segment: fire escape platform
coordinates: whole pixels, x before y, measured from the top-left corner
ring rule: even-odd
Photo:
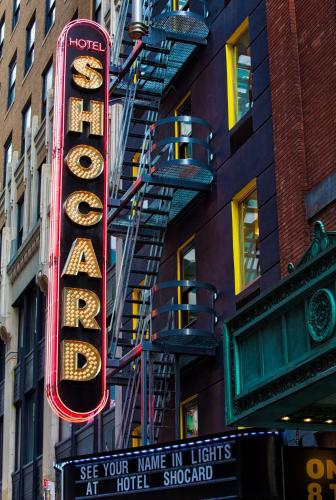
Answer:
[[[336,424],[336,232],[326,232],[321,221],[315,224],[314,239],[296,268],[291,263],[289,267],[290,274],[271,290],[244,307],[226,322],[224,330],[224,380],[226,380],[226,401],[227,425],[260,426],[279,428],[288,428],[322,430],[335,430]]]
[[[209,191],[214,178],[210,165],[212,157],[210,144],[211,136],[211,127],[206,121],[198,117],[184,116],[175,116],[159,120],[150,127],[154,138],[159,137],[156,141],[154,140],[148,154],[149,158],[147,172],[141,174],[126,190],[119,199],[110,199],[109,204],[111,208],[108,219],[109,221],[124,227],[128,225],[128,213],[136,208],[132,200],[141,189],[147,190],[143,197],[148,196],[148,203],[147,212],[152,211],[151,217],[147,216],[145,210],[144,224],[155,226],[159,225],[162,218],[158,212],[156,196],[161,198],[156,188],[173,188],[173,196],[169,214],[169,221],[173,220],[201,191]],[[174,136],[172,132],[183,125],[190,127],[191,136]],[[186,150],[187,158],[178,158],[182,147]]]
[[[154,15],[152,19],[152,27],[163,30],[170,36],[177,36],[185,34],[188,38],[196,43],[203,43],[206,39],[209,33],[209,28],[205,20],[204,14],[198,13],[192,11],[176,10],[172,10],[171,5],[171,1],[169,0],[165,10],[160,14],[156,16]],[[204,10],[206,15],[205,8]]]
[[[143,41],[134,43],[130,38],[124,41],[124,48],[120,58],[125,60],[123,65],[111,67],[111,74],[115,75],[111,90],[117,95],[123,95],[127,88],[128,84],[126,73],[139,54],[143,52],[142,57],[141,72],[144,77],[139,86],[139,90],[147,93],[161,91],[163,82],[163,90],[167,88],[176,75],[199,46],[206,45],[209,29],[206,19],[208,15],[206,2],[199,0],[194,0],[194,6],[187,10],[173,10],[171,0],[163,2],[159,0],[154,2],[152,18],[149,28],[148,36],[143,37]],[[161,56],[169,52],[167,64],[162,63]],[[162,73],[163,68],[165,72],[162,80]],[[169,43],[169,49],[164,45]]]

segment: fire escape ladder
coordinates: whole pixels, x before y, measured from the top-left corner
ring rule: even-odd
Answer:
[[[149,436],[151,442],[158,442],[159,438],[159,434],[163,424],[164,414],[167,407],[167,403],[169,403],[171,399],[171,389],[170,385],[174,372],[174,355],[163,352],[154,355],[158,357],[157,367],[158,366],[157,372],[154,370],[154,389],[153,406],[152,410],[154,418],[149,420],[151,427]]]
[[[121,49],[124,39],[124,33],[126,28],[126,24],[130,9],[130,0],[123,0],[121,3],[114,37],[112,46],[111,57],[111,64],[117,66],[119,65],[120,61],[120,57]]]
[[[111,63],[111,103],[121,102],[123,106],[110,178],[110,208],[108,219],[110,233],[122,239],[122,254],[118,268],[114,302],[109,328],[109,363],[111,379],[118,373],[119,384],[123,385],[121,425],[116,441],[116,448],[128,447],[132,436],[139,438],[139,423],[143,445],[157,441],[171,395],[174,376],[175,355],[160,346],[153,332],[153,309],[152,292],[156,285],[168,222],[199,192],[209,189],[213,178],[210,166],[209,125],[203,120],[186,116],[170,117],[159,120],[159,107],[164,90],[197,46],[205,43],[208,30],[204,20],[206,15],[192,12],[186,3],[186,9],[173,9],[170,0],[143,2],[144,20],[149,29],[149,36],[135,43],[128,36],[126,22],[130,17],[131,1],[125,0],[121,5]],[[164,324],[166,332],[179,330],[174,320],[178,306],[175,302],[172,306],[172,314]],[[176,150],[188,150],[197,154],[180,157]],[[180,131],[193,128],[195,138]],[[207,131],[198,137],[199,130]],[[203,0],[194,0],[203,6]]]
[[[150,173],[152,138],[152,124],[157,122],[160,99],[163,91],[164,73],[167,67],[168,50],[169,42],[162,42],[163,49],[155,52],[155,63],[154,74],[151,78],[155,79],[155,97],[153,97],[153,87],[147,92],[149,79],[147,67],[150,61],[150,49],[143,51],[131,68],[128,86],[123,83],[114,93],[123,95],[124,110],[120,126],[117,149],[111,175],[111,210],[109,216],[109,228],[114,235],[123,237],[123,252],[117,280],[114,304],[109,330],[110,339],[109,354],[113,359],[116,355],[119,339],[128,335],[130,342],[137,345],[141,339],[141,320],[147,314],[146,303],[141,303],[135,315],[132,300],[133,290],[149,290],[155,282],[162,250],[165,227],[167,226],[172,192],[162,187],[154,189],[149,184],[142,181],[142,177]],[[134,265],[134,255],[137,244],[144,244],[145,254],[148,258],[146,265],[137,269]],[[132,282],[132,276],[139,279],[141,275],[141,284]],[[138,318],[138,328],[132,327]],[[134,159],[138,152],[138,160]],[[136,145],[139,138],[141,143]]]

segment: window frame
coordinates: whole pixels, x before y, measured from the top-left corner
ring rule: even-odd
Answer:
[[[16,247],[17,251],[19,250],[22,245],[23,241],[24,220],[24,193],[17,202],[17,224],[16,243]]]
[[[5,14],[4,14],[1,19],[0,22],[0,59],[2,58],[3,54],[4,43],[5,35],[5,25],[6,27],[5,18]]]
[[[240,118],[238,118],[237,108],[238,100],[236,81],[235,74],[236,74],[235,51],[235,47],[240,38],[247,32],[249,33],[249,18],[247,17],[229,38],[225,44],[226,57],[227,90],[228,116],[228,128],[230,130],[246,116],[247,112]],[[252,108],[253,102],[252,100],[250,104],[250,109]]]
[[[93,0],[92,3],[92,19],[97,22],[101,24],[102,24],[102,0]],[[97,4],[98,2],[98,6]]]
[[[244,242],[242,236],[240,217],[240,207],[242,203],[252,192],[257,191],[257,181],[255,177],[236,195],[233,198],[231,202],[232,226],[233,263],[234,267],[234,287],[236,296],[249,287],[260,278],[260,274],[253,280],[246,284],[243,283],[244,252]],[[258,228],[259,226],[259,206],[258,208]],[[259,258],[259,265],[260,263],[260,256]],[[257,194],[257,200],[258,198],[258,192]]]
[[[189,9],[189,0],[187,0],[185,5],[181,8],[180,8],[179,4],[180,0],[171,0],[172,6],[172,10],[175,11],[188,11]]]
[[[184,279],[182,276],[182,257],[187,251],[193,247],[195,248],[195,262],[196,260],[196,249],[195,242],[196,234],[192,234],[178,249],[177,252],[177,280],[180,281]],[[188,325],[183,325],[183,311],[178,310],[178,329],[184,328]],[[182,303],[183,291],[183,287],[179,286],[177,288],[177,292],[178,304],[181,305]],[[186,323],[189,324],[194,321],[193,319],[190,323]]]
[[[183,400],[180,404],[180,438],[183,439],[188,439],[185,435],[184,415],[184,411],[185,407],[194,401],[196,402],[197,406],[197,416],[199,416],[199,407],[198,403],[199,401],[199,397],[198,393],[197,393]],[[197,419],[198,427],[197,432],[197,436],[199,436],[199,419]]]
[[[48,90],[53,87],[54,74],[53,63],[53,59],[50,59],[44,70],[42,74],[42,96],[41,115],[41,119],[42,121],[45,117],[47,113],[47,102]],[[51,71],[51,83],[50,87],[47,87],[48,77],[48,76]]]
[[[19,0],[14,0],[13,3],[12,22],[12,30],[14,30],[19,20],[20,13],[20,9],[21,1]]]
[[[8,88],[7,105],[7,109],[11,108],[10,107],[13,103],[15,99],[15,89],[16,85],[17,69],[17,53],[15,52],[9,64],[8,69]],[[13,79],[12,76],[14,72],[15,69],[15,75]]]
[[[12,132],[11,132],[6,141],[4,145],[4,158],[3,179],[3,184],[2,188],[3,190],[6,186],[7,176],[8,165],[12,160],[13,151]],[[8,153],[10,150],[10,159],[8,159]]]
[[[175,108],[174,111],[174,117],[181,116],[179,115],[184,116],[184,114],[181,114],[181,111],[185,105],[188,100],[190,100],[190,109],[191,107],[191,97],[192,93],[191,90],[189,90]],[[181,123],[175,121],[174,126],[174,132],[175,138],[177,138],[181,137]],[[176,142],[175,145],[175,159],[181,159],[180,150],[182,149],[183,143],[180,143]],[[186,150],[188,145],[187,143],[184,146]],[[189,157],[184,155],[184,159]],[[192,132],[191,130],[191,134],[192,136]],[[190,115],[191,117],[191,112]]]
[[[35,55],[35,51],[36,29],[36,17],[35,13],[34,13],[27,26],[26,31],[26,40],[25,63],[25,75],[31,67],[34,61]],[[33,37],[31,36],[33,33]]]
[[[142,446],[141,427],[141,425],[140,424],[133,428],[131,439],[132,441],[132,446],[130,447],[134,448]]]
[[[45,37],[51,29],[54,24],[55,24],[56,12],[56,0],[48,0],[46,1],[45,20]]]
[[[32,98],[29,98],[22,111],[22,118],[21,139],[21,156],[23,156],[25,151],[25,140],[26,130],[30,127],[31,127],[32,120],[31,99]],[[28,110],[29,112],[29,123],[27,127],[27,121]]]

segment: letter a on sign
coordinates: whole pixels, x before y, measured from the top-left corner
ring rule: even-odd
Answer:
[[[47,328],[46,384],[47,399],[52,408],[60,418],[78,423],[87,421],[102,411],[107,401],[106,376],[106,286],[107,236],[107,165],[109,136],[108,123],[109,91],[109,56],[111,41],[108,32],[97,23],[84,19],[70,22],[63,30],[58,41],[55,74],[54,128],[51,185],[49,272]]]

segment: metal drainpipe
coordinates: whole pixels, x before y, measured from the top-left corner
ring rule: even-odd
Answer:
[[[143,21],[143,4],[142,0],[132,0],[132,14],[131,23],[129,24],[128,31],[131,38],[135,40],[142,38],[142,36],[146,35],[148,30],[146,25]]]

